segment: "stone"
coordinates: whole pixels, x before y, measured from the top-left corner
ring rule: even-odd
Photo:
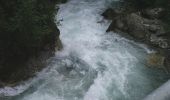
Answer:
[[[108,8],[102,15],[103,17],[109,20],[112,20],[116,17],[121,13],[121,11],[110,8]]]
[[[142,12],[142,15],[147,18],[154,19],[158,19],[164,15],[163,12],[164,14],[164,9],[162,8],[154,8],[150,9],[147,9]]]
[[[170,47],[168,40],[164,38],[156,36],[157,35],[152,34],[150,37],[150,40],[151,44],[155,45],[162,48],[166,49]]]
[[[135,13],[133,13],[128,15],[127,16],[126,20],[127,18],[128,32],[128,33],[136,38],[140,39],[144,39],[145,38],[147,33],[149,33],[148,30],[147,31],[145,24],[144,26],[144,22],[147,20],[143,18],[142,17]]]
[[[164,56],[158,53],[152,53],[148,55],[147,62],[148,67],[149,66],[153,66],[158,68],[162,68],[164,64],[165,58]]]
[[[167,56],[166,56],[164,64],[165,66],[168,70],[169,72],[170,70],[170,50],[168,53],[167,51]]]
[[[0,81],[0,88],[4,87],[4,83]]]
[[[103,14],[104,17],[108,19],[112,20],[112,22],[107,30],[107,32],[111,31],[122,32],[127,33],[133,37],[137,40],[143,40],[148,43],[154,46],[165,49],[170,48],[170,42],[166,35],[168,33],[164,26],[165,24],[161,21],[157,19],[150,19],[142,16],[141,12],[140,11],[131,13],[119,12],[118,14],[115,10],[111,9],[107,9]],[[154,8],[156,9],[149,10],[147,9],[146,11],[154,13],[155,16],[159,14],[159,13],[164,10],[160,8]],[[156,16],[155,18],[157,18]]]

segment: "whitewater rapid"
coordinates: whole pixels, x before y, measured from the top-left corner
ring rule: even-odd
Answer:
[[[55,57],[49,59],[50,65],[42,71],[43,72],[38,73],[36,77],[27,82],[20,86],[13,88],[6,87],[6,89],[0,89],[0,93],[7,96],[1,96],[2,100],[142,100],[146,96],[152,91],[163,83],[167,78],[163,71],[158,70],[150,69],[146,66],[146,62],[147,54],[151,52],[148,48],[143,45],[124,38],[113,32],[105,33],[111,21],[105,20],[101,15],[107,8],[119,0],[70,0],[65,4],[59,5],[60,8],[56,17],[56,23],[61,33],[60,37],[62,41],[64,47],[62,51],[56,52]]]

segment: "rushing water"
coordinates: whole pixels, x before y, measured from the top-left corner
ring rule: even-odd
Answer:
[[[168,75],[164,74],[162,70],[150,69],[146,66],[146,59],[147,55],[151,51],[142,45],[126,39],[122,37],[115,33],[107,33],[105,32],[111,22],[106,20],[100,15],[114,0],[69,0],[67,4],[60,5],[60,9],[56,17],[57,20],[60,21],[60,25],[58,26],[61,32],[61,38],[64,48],[61,52],[57,52],[55,57],[48,59],[50,63],[48,67],[41,72],[34,78],[20,86],[13,88],[7,87],[4,89],[0,89],[1,96],[0,100],[142,100],[146,96],[152,91],[159,86],[168,79]]]

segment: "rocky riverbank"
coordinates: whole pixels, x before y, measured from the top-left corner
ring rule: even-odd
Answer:
[[[130,8],[126,9],[126,7],[124,8],[118,9],[114,9],[110,8],[105,11],[102,15],[105,18],[109,20],[112,20],[112,22],[107,30],[107,32],[111,31],[123,34],[127,34],[131,37],[136,41],[138,41],[144,43],[157,50],[157,53],[151,54],[148,58],[148,64],[155,66],[159,66],[159,68],[163,68],[167,71],[169,71],[170,67],[170,33],[169,28],[168,30],[169,25],[161,20],[160,19],[165,13],[165,9],[163,8],[150,8],[139,10],[140,11],[133,10]]]
[[[43,69],[47,64],[47,59],[55,55],[55,51],[62,49],[62,44],[59,37],[60,33],[60,32],[56,25],[54,21],[55,14],[57,11],[56,4],[63,3],[67,2],[65,1],[67,0],[52,0],[48,1],[44,0],[45,1],[38,0],[32,1],[26,0],[28,1],[17,0],[19,1],[14,1],[9,4],[8,5],[8,1],[2,1],[1,3],[5,5],[0,5],[0,11],[3,15],[0,20],[1,21],[2,20],[3,21],[0,25],[4,27],[0,27],[1,32],[0,33],[1,36],[0,41],[1,48],[0,51],[0,88],[4,87],[5,86],[11,86],[11,87],[15,86],[28,79],[36,75],[36,73]],[[9,5],[13,5],[13,4],[17,5],[13,8]],[[13,12],[9,12],[8,10],[13,9]],[[13,24],[17,25],[15,26],[17,27],[12,27]],[[19,8],[22,7],[22,10]],[[6,8],[7,6],[8,8],[7,10]],[[21,16],[21,18],[19,17],[17,16]],[[19,20],[20,22],[16,22]],[[15,34],[15,36],[12,35]]]

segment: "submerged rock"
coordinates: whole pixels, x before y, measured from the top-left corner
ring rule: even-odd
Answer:
[[[56,67],[56,71],[61,74],[67,77],[81,77],[86,75],[90,73],[93,74],[93,77],[96,77],[97,73],[97,71],[91,68],[88,64],[89,63],[87,63],[83,60],[79,58],[74,56],[75,55],[69,55],[71,56],[60,58],[61,59],[57,59],[55,64],[59,65]]]
[[[165,57],[162,55],[158,53],[152,53],[148,55],[147,64],[149,66],[153,66],[159,68],[163,67],[164,65]]]
[[[170,72],[170,54],[168,53],[166,54],[168,55],[166,55],[156,52],[157,53],[152,53],[148,55],[147,61],[147,65],[150,67],[159,68],[164,69],[165,72],[168,73]]]

